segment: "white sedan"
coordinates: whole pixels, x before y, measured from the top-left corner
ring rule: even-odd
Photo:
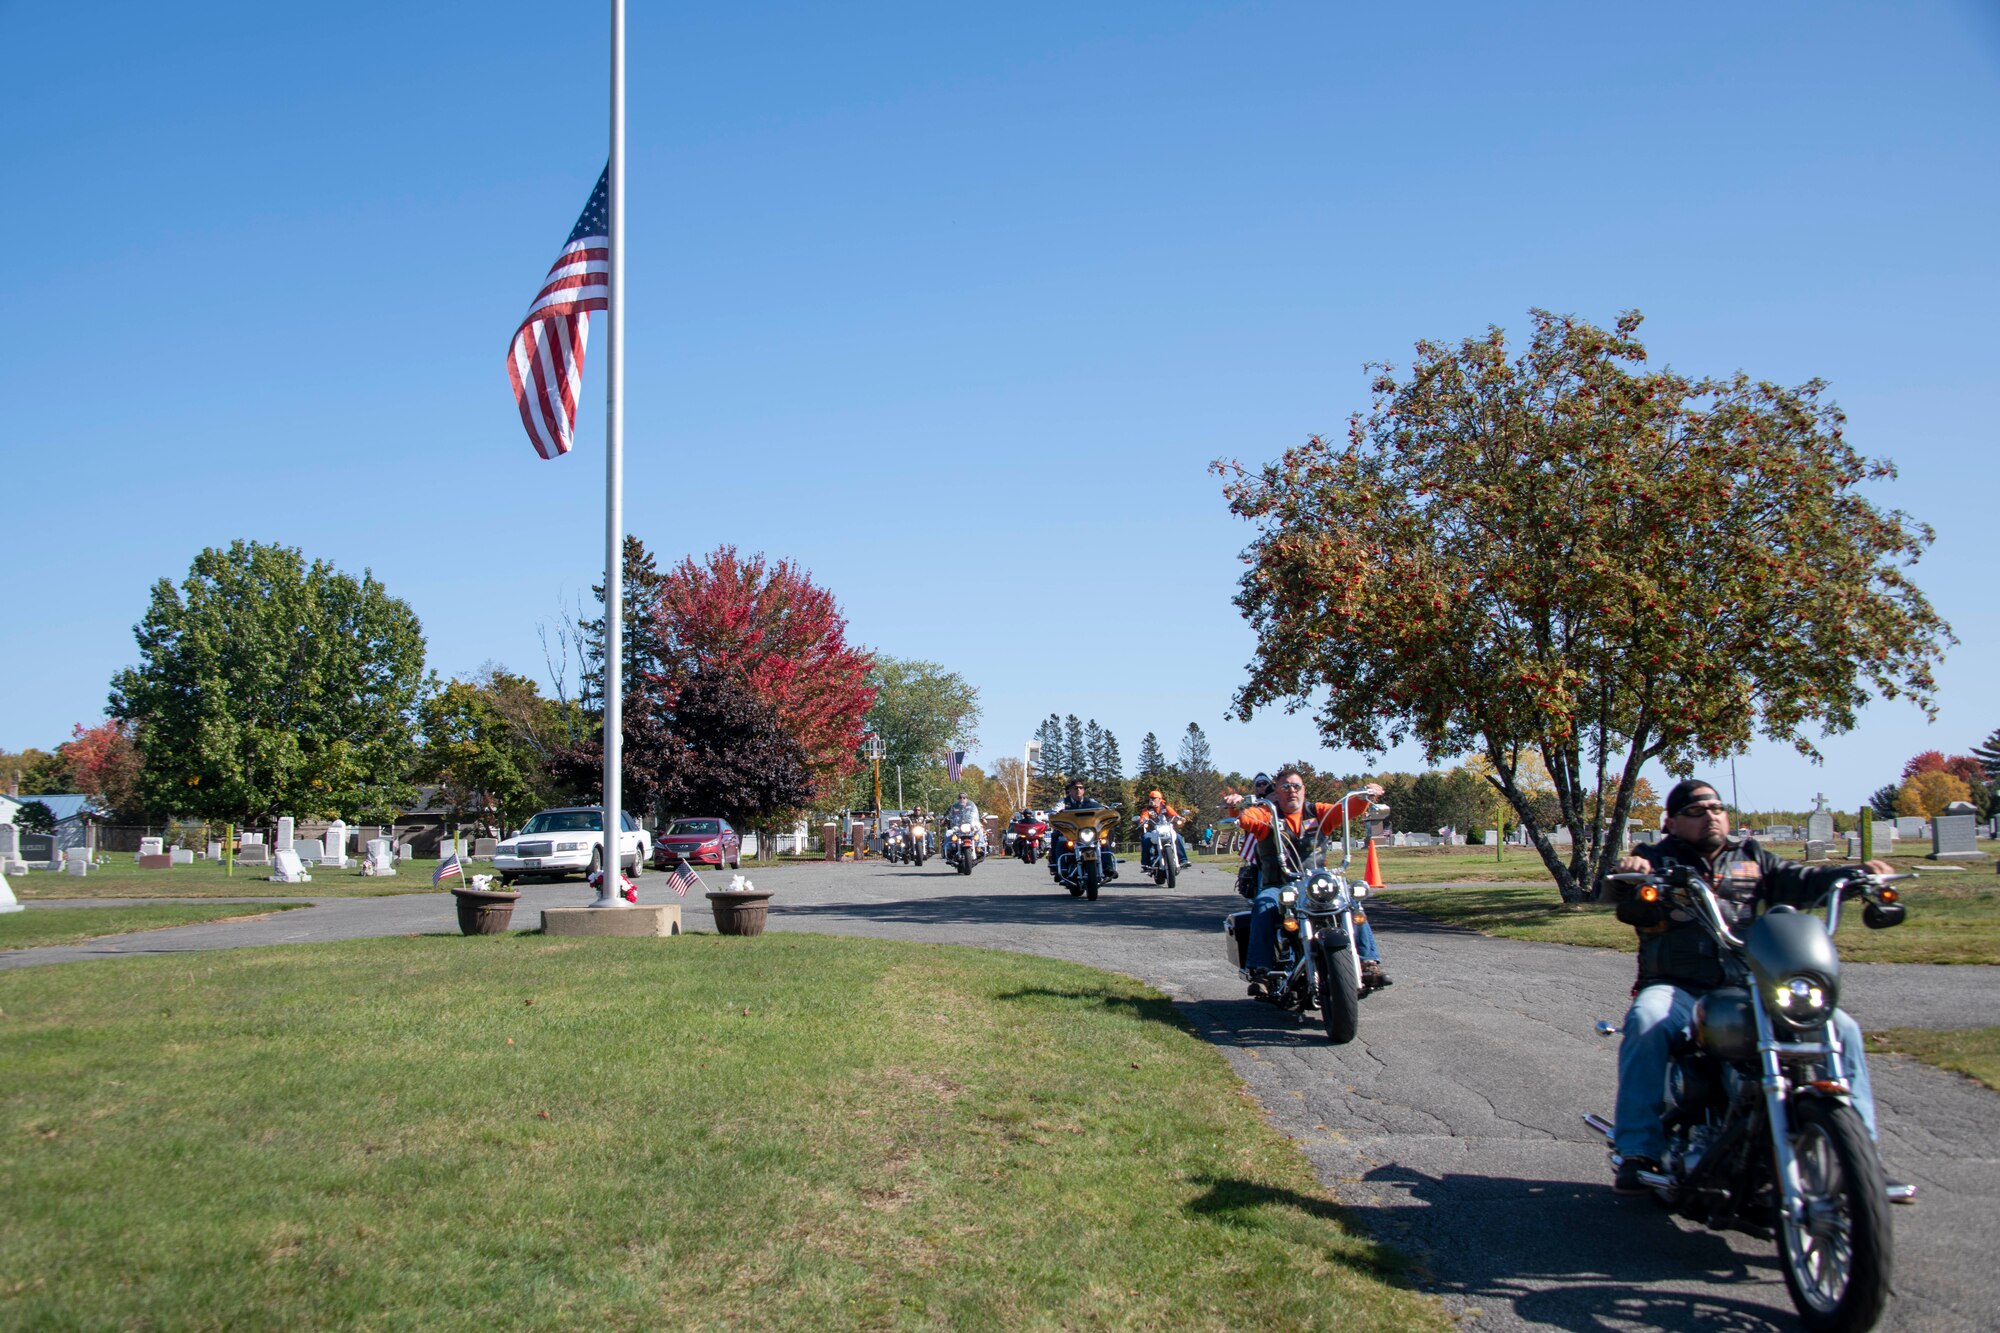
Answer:
[[[572,807],[541,811],[529,819],[519,832],[497,844],[492,861],[502,883],[510,886],[519,878],[533,876],[560,877],[589,874],[603,863],[602,807]],[[628,872],[636,873],[650,858],[650,837],[632,818],[629,811],[621,810],[620,862]]]

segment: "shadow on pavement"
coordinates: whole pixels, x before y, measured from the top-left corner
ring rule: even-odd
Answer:
[[[1111,885],[1095,903],[1074,899],[1064,890],[994,894],[966,894],[877,902],[787,905],[784,910],[787,919],[826,917],[915,925],[952,926],[976,925],[1101,926],[1163,930],[1191,930],[1219,935],[1223,913],[1220,901],[1133,893]]]
[[[1460,1174],[1433,1176],[1393,1162],[1366,1173],[1364,1181],[1389,1185],[1433,1214],[1428,1218],[1406,1205],[1346,1205],[1345,1212],[1377,1238],[1417,1253],[1426,1289],[1477,1303],[1504,1303],[1519,1320],[1580,1333],[1647,1328],[1683,1333],[1720,1329],[1732,1333],[1772,1333],[1797,1327],[1773,1254],[1746,1257],[1716,1233],[1678,1224],[1649,1199],[1617,1199],[1604,1184]],[[1743,1299],[1670,1290],[1676,1285],[1757,1284]],[[1454,1238],[1445,1250],[1412,1244],[1414,1232]]]

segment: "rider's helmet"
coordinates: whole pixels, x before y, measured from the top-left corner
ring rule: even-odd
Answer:
[[[1254,793],[1261,797],[1268,796],[1274,788],[1273,780],[1267,773],[1259,772],[1252,778],[1252,785]]]

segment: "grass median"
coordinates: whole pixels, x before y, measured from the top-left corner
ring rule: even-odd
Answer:
[[[249,919],[308,904],[211,904],[163,903],[124,907],[43,908],[0,915],[0,950],[75,944],[94,938],[196,924]]]
[[[433,890],[430,878],[437,861],[404,862],[392,876],[362,876],[357,865],[344,869],[310,867],[311,883],[287,884],[270,881],[271,867],[237,863],[232,876],[222,863],[203,861],[161,869],[140,869],[131,854],[107,853],[107,863],[80,877],[57,872],[36,872],[8,880],[20,900],[115,898],[287,897],[376,896]],[[470,871],[486,873],[485,863],[474,862]]]
[[[1902,1053],[1939,1067],[1966,1075],[1996,1091],[2000,1091],[2000,1026],[1968,1029],[1937,1030],[1908,1028],[1870,1031],[1867,1036],[1869,1050]]]
[[[1352,1233],[1295,1146],[1268,1126],[1217,1052],[1189,1032],[1166,998],[1136,982],[1058,961],[983,950],[790,934],[643,941],[423,936],[0,973],[0,1325],[199,1326],[834,1328],[1447,1328],[1438,1306],[1398,1284],[1393,1257]]]
[[[1838,943],[1844,960],[1856,962],[1902,962],[1980,964],[2000,963],[2000,887],[1963,876],[1930,875],[1900,884],[1909,913],[1903,924],[1883,931],[1865,928],[1857,904],[1844,909]],[[1636,951],[1636,933],[1616,920],[1610,905],[1565,906],[1551,884],[1390,889],[1383,894],[1383,901],[1443,921],[1499,937]]]

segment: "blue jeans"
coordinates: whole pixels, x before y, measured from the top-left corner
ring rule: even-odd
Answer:
[[[1692,1023],[1697,995],[1666,983],[1656,982],[1642,988],[1625,1016],[1619,1056],[1619,1081],[1614,1118],[1614,1145],[1619,1155],[1661,1159],[1666,1152],[1666,1138],[1659,1119],[1665,1098],[1670,1042],[1675,1034],[1687,1030]],[[1854,1105],[1873,1139],[1878,1125],[1860,1028],[1844,1010],[1835,1009],[1834,1021]]]
[[[1280,920],[1279,885],[1261,888],[1252,901],[1250,931],[1245,961],[1249,970],[1268,969],[1276,964],[1276,938]],[[1364,920],[1355,925],[1355,945],[1361,960],[1379,962],[1380,955],[1372,925]]]
[[[1158,839],[1142,839],[1141,849],[1142,869],[1152,869],[1152,861],[1151,848],[1157,845]],[[1175,844],[1178,855],[1177,869],[1188,865],[1188,859],[1185,843],[1178,832],[1175,836]]]

